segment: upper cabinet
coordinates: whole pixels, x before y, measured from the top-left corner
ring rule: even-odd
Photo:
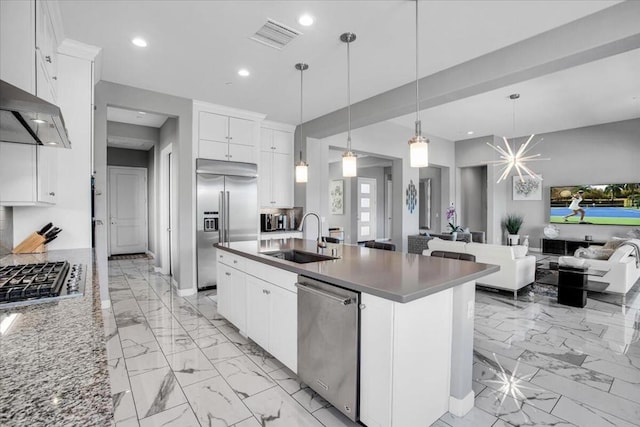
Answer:
[[[59,27],[54,12],[55,3],[44,1],[23,0],[25,1],[0,1],[0,79],[52,103],[57,103],[57,55]]]
[[[60,150],[55,148],[32,145],[8,143],[0,143],[0,205],[9,206],[23,206],[52,205],[56,203],[57,170],[57,156]]]
[[[196,101],[194,105],[194,129],[197,151],[196,157],[217,160],[253,163],[258,163],[258,143],[260,123],[264,116],[249,112],[204,103]]]
[[[261,130],[259,175],[260,203],[262,208],[288,208],[293,207],[293,183],[294,175],[293,160],[294,126],[287,125],[270,122],[264,122]]]

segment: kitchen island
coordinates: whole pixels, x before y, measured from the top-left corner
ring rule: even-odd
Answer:
[[[0,306],[0,390],[0,426],[28,426],[77,425],[108,426],[112,424],[113,411],[109,380],[98,281],[94,276],[93,253],[91,249],[51,251],[41,254],[8,255],[0,259],[0,266],[53,261],[68,261],[73,264],[83,264],[86,272],[86,282],[83,296],[62,300],[4,309]]]
[[[456,415],[463,415],[473,407],[472,375],[473,317],[476,279],[498,271],[498,266],[342,245],[330,245],[325,249],[318,249],[315,241],[299,239],[284,239],[256,242],[234,242],[217,245],[219,312],[246,334],[297,373],[297,279],[300,275],[360,293],[360,380],[359,420],[369,427],[380,426],[429,425],[448,411]],[[273,255],[299,250],[300,262],[315,258],[304,253],[332,257],[326,260],[300,263],[278,258]]]

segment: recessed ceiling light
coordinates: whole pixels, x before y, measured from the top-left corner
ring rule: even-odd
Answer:
[[[247,69],[241,69],[238,71],[238,75],[243,77],[247,77],[251,74],[250,73]]]
[[[469,131],[468,130],[467,135],[473,135],[474,133],[474,131]]]
[[[304,14],[300,16],[298,20],[299,24],[303,26],[311,26],[314,22],[314,18],[310,15],[308,14]]]
[[[147,41],[139,37],[135,37],[137,38],[132,39],[132,43],[137,46],[140,47],[147,47]]]
[[[40,119],[32,119],[30,120],[34,122],[34,123],[41,124],[47,123],[47,121]]]
[[[55,141],[50,141],[46,143],[49,145],[57,145],[57,142]]]

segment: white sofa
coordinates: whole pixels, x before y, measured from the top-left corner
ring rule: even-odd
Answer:
[[[589,276],[589,280],[592,281],[608,283],[610,285],[603,291],[609,293],[626,294],[640,278],[640,268],[637,263],[637,258],[640,254],[636,254],[634,246],[623,243],[616,249],[607,260],[589,259],[586,261],[592,269],[599,270],[609,270],[604,276]],[[640,247],[640,239],[629,239],[628,241]],[[596,246],[591,246],[590,249],[596,249]]]
[[[430,255],[432,251],[438,250],[472,254],[476,257],[476,262],[496,265],[500,265],[500,271],[481,278],[478,282],[479,284],[500,289],[513,291],[515,297],[519,289],[535,281],[536,257],[527,254],[528,247],[522,246],[508,246],[478,243],[468,243],[457,241],[448,241],[435,238],[428,242],[429,249],[423,251],[423,255]]]

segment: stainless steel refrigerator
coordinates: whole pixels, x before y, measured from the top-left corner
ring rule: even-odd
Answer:
[[[229,242],[257,240],[259,223],[258,199],[257,190],[257,164],[200,159],[196,159],[197,205],[197,223],[196,228],[197,250],[197,285],[199,290],[216,286],[216,250],[213,245],[220,242]]]

